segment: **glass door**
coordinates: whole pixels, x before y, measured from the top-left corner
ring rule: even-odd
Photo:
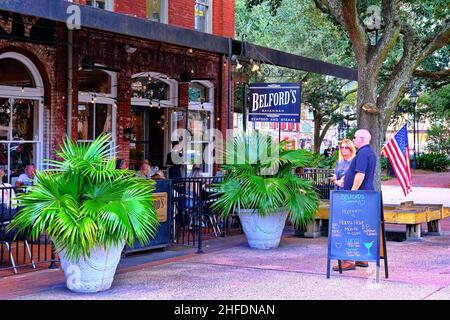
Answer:
[[[18,177],[23,171],[26,165],[30,164],[34,164],[38,169],[42,169],[41,158],[41,139],[42,133],[38,130],[42,121],[42,100],[24,99],[15,99],[4,97],[0,97],[0,168],[4,170],[7,176],[7,182],[13,184]]]

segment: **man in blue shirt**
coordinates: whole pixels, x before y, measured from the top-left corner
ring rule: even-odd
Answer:
[[[358,150],[349,167],[344,176],[344,183],[343,190],[374,190],[374,178],[377,158],[373,150],[370,145],[371,135],[367,129],[360,129],[355,132],[355,136],[353,140],[355,146]],[[360,261],[353,262],[344,260],[342,264],[342,270],[353,270],[357,267],[368,267],[368,263]],[[338,266],[334,266],[333,268],[334,272],[339,270]]]
[[[344,178],[344,190],[374,190],[373,184],[377,158],[373,150],[370,145],[371,136],[369,131],[365,129],[361,129],[355,132],[355,136],[353,140],[355,146],[358,150],[347,171]]]

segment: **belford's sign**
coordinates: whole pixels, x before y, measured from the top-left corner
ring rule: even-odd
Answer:
[[[249,120],[259,122],[300,122],[300,104],[301,94],[300,83],[255,83],[249,85],[250,105]]]

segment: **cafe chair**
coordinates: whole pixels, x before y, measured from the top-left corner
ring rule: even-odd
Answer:
[[[18,250],[19,246],[19,241],[23,241],[32,265],[33,269],[37,269],[34,261],[32,255],[27,239],[23,237],[19,237],[15,238],[16,232],[15,230],[7,233],[6,228],[18,210],[4,204],[1,205],[0,218],[0,245],[5,245],[10,259],[10,263],[13,269],[15,274],[17,274],[17,267],[13,255],[13,249]],[[14,243],[16,243],[16,247],[12,247]]]
[[[222,232],[221,231],[219,222],[217,218],[217,215],[212,211],[212,207],[213,203],[219,198],[215,195],[215,190],[210,189],[209,191],[208,188],[204,191],[203,195],[202,204],[204,216],[205,217],[207,218],[207,222],[211,227],[215,236],[216,237],[220,236]]]

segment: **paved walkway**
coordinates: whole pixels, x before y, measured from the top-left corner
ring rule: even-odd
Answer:
[[[293,229],[287,228],[279,249],[264,251],[249,249],[243,235],[210,241],[206,245],[205,254],[197,255],[194,249],[190,249],[177,256],[140,265],[121,264],[111,290],[97,294],[75,294],[65,289],[63,273],[58,270],[49,270],[0,279],[0,299],[169,299],[184,300],[207,299],[341,299],[450,299],[450,219],[443,222],[444,236],[425,236],[421,242],[387,242],[390,277],[382,280],[379,285],[374,283],[375,269],[373,264],[368,268],[361,268],[340,275],[333,271],[331,279],[326,279],[325,275],[327,246],[327,238],[305,239],[293,236]]]
[[[422,170],[412,170],[412,183],[414,187],[420,187],[443,188],[450,188],[450,171],[444,172],[434,172]],[[382,182],[382,186],[399,186],[397,179],[394,176],[392,179]]]
[[[442,204],[445,206],[450,207],[450,188],[437,188],[417,187],[413,186],[412,191],[406,198],[400,186],[388,186],[382,185],[383,198],[384,204],[398,204],[405,201],[413,201],[419,204]]]

